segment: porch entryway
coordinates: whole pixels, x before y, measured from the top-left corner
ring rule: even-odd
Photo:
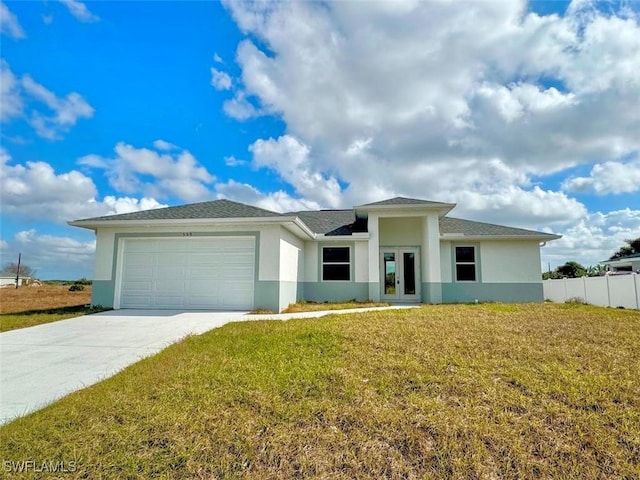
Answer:
[[[381,300],[407,302],[421,302],[420,266],[419,249],[411,247],[386,247],[380,249]]]

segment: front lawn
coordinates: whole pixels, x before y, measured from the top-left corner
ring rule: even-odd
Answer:
[[[17,313],[5,314],[0,314],[0,332],[29,327],[71,318],[106,311],[102,307],[94,308],[83,305],[77,306],[64,307],[38,310],[34,310]]]
[[[86,286],[80,291],[70,291],[70,285],[60,284],[49,284],[45,283],[40,286],[23,286],[17,289],[13,288],[0,288],[0,332],[29,327],[41,324],[98,312],[106,310],[103,308],[92,308],[88,305],[91,300],[91,286]]]
[[[303,301],[294,304],[290,304],[287,308],[282,311],[282,313],[292,313],[318,311],[342,310],[347,309],[363,308],[384,307],[389,306],[389,303],[381,302],[365,301],[359,302],[355,301],[341,302],[319,302]]]
[[[101,383],[71,395],[53,405],[0,429],[0,453],[5,466],[18,461],[57,462],[73,469],[65,478],[289,478],[307,476],[323,478],[638,478],[640,466],[640,313],[576,305],[486,305],[425,306],[419,309],[379,311],[309,320],[240,322],[187,339]]]

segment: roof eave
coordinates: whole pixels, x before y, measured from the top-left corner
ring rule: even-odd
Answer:
[[[411,211],[422,210],[426,210],[437,211],[440,217],[447,216],[445,215],[458,205],[454,203],[435,203],[431,204],[400,204],[378,205],[362,205],[354,207],[355,213],[361,212],[382,211],[382,212],[392,210],[407,210]]]
[[[146,227],[172,225],[196,225],[219,224],[249,224],[272,223],[283,223],[301,221],[295,216],[279,216],[275,217],[241,217],[219,218],[203,218],[181,219],[144,219],[122,220],[79,220],[67,222],[69,225],[82,228],[95,229],[102,227],[129,227],[142,226]]]
[[[493,240],[523,240],[550,241],[562,238],[561,235],[546,234],[516,235],[475,235],[453,234],[440,234],[440,240],[453,241],[461,240],[466,241]]]

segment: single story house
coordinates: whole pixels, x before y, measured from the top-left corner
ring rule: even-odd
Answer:
[[[2,271],[0,274],[0,287],[7,287],[11,286],[16,287],[16,274],[14,273]],[[18,279],[18,286],[22,286],[24,282],[25,285],[29,284],[31,277],[24,277],[20,275]]]
[[[447,216],[456,204],[399,197],[342,210],[299,211],[282,214],[224,199],[200,203],[72,221],[71,225],[95,230],[97,237],[92,304],[115,308],[210,309],[243,309],[264,308],[278,312],[299,300],[314,301],[372,300],[399,303],[445,303],[481,301],[526,302],[544,301],[541,275],[540,246],[560,236],[528,230],[459,219]]]
[[[640,253],[623,256],[619,258],[599,262],[604,265],[608,271],[616,273],[631,273],[633,272],[640,273]]]

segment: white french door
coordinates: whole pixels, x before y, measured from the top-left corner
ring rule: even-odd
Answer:
[[[381,300],[390,300],[412,302],[420,302],[421,298],[420,268],[419,253],[418,248],[404,247],[393,247],[389,248],[380,248],[380,256]]]

